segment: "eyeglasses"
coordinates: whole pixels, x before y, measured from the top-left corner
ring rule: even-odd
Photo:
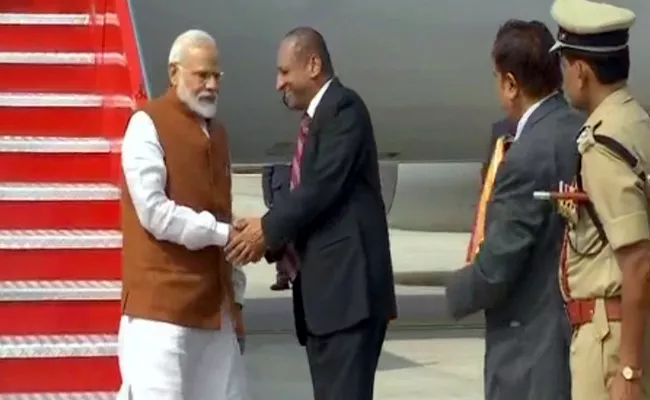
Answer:
[[[190,70],[190,73],[195,77],[202,82],[208,81],[212,78],[218,83],[220,82],[225,72],[220,71],[198,70]],[[176,64],[178,68],[188,70],[188,69],[179,64]]]
[[[203,81],[207,81],[211,79],[212,78],[214,78],[216,82],[220,82],[224,74],[224,72],[218,71],[220,72],[206,71],[191,71],[192,75],[196,77],[200,80]]]

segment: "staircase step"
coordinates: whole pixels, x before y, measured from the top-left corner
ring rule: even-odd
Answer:
[[[98,357],[115,356],[117,353],[117,337],[114,335],[4,335],[0,336],[0,360],[15,359],[69,358],[88,357]]]
[[[67,0],[63,1],[59,0],[3,0],[0,3],[0,12],[11,13],[65,13],[70,14],[87,12],[90,7],[89,0]],[[115,12],[115,1],[94,1],[95,5],[103,8],[96,10],[100,12]]]
[[[120,295],[121,285],[119,281],[88,281],[73,280],[69,281],[0,281],[0,302],[35,302],[59,300],[66,301],[85,301],[120,300]]]
[[[58,393],[12,393],[0,394],[0,400],[116,400],[117,392],[60,392]]]
[[[12,321],[0,325],[0,334],[98,334],[108,332],[117,332],[121,313],[120,301],[91,301],[53,301],[31,302],[0,302],[0,311],[4,321]]]
[[[53,201],[69,202],[85,201],[89,202],[98,201],[119,200],[120,196],[120,191],[118,187],[108,184],[66,184],[54,183],[44,184],[17,183],[13,184],[7,183],[0,183],[0,201],[8,202],[15,202],[30,201],[34,202]]]
[[[107,184],[66,184],[0,183],[0,229],[120,229],[120,215],[119,190],[116,186]]]
[[[79,138],[0,136],[0,182],[21,183],[29,183],[53,181],[64,183],[80,183],[117,182],[120,178],[119,142],[100,138]],[[22,167],[16,169],[17,164]]]
[[[121,248],[121,231],[104,230],[0,230],[0,250],[65,249],[74,249]]]
[[[89,133],[86,137],[73,137],[72,135],[60,137],[41,137],[19,136],[0,136],[0,153],[68,153],[77,154],[81,153],[88,154],[118,152],[120,145],[120,140],[115,140],[97,137],[93,133]]]
[[[134,103],[130,96],[109,95],[33,93],[0,93],[0,134],[11,134],[23,136],[60,136],[72,134],[76,136],[85,136],[89,132],[103,132],[107,135],[121,136],[133,111]]]
[[[0,229],[94,229],[120,229],[120,205],[118,201],[64,201],[41,201],[37,202],[23,201],[15,201],[11,202],[0,202]]]
[[[121,279],[121,232],[117,230],[0,230],[0,259],[3,260],[0,266],[0,280],[14,281],[19,280],[46,280],[50,279],[91,280],[106,280]]]
[[[130,97],[122,95],[114,95],[80,94],[68,93],[64,94],[42,93],[18,93],[2,92],[0,95],[0,107],[5,108],[53,108],[57,109],[64,108],[95,108],[104,106],[130,108],[134,106],[134,102]]]
[[[0,280],[12,281],[33,280],[121,280],[121,261],[122,253],[119,247],[114,248],[94,249],[85,248],[77,249],[31,249],[23,251],[9,249],[0,251],[0,259],[2,263],[0,267]]]
[[[119,177],[118,162],[113,159],[115,155],[108,153],[70,153],[66,154],[46,153],[0,153],[0,181],[9,182],[41,182],[47,180],[53,180],[70,183],[115,182]]]
[[[5,321],[11,321],[11,324],[0,324],[0,335],[33,334],[54,334],[113,333],[117,332],[121,312],[120,299],[121,282],[117,281],[14,281],[0,283],[0,313]]]
[[[94,16],[88,13],[63,13],[59,12],[49,13],[36,13],[32,12],[24,13],[8,13],[4,12],[0,14],[0,25],[40,26],[119,26],[118,18],[115,13],[101,13]]]
[[[44,65],[63,65],[68,66],[85,65],[106,64],[113,64],[126,66],[127,62],[125,56],[120,53],[102,53],[80,52],[0,52],[0,64],[8,64],[27,65],[31,64]]]
[[[51,93],[62,93],[73,91],[82,94],[102,93],[109,94],[128,93],[130,89],[129,80],[129,72],[126,66],[126,59],[122,54],[118,53],[97,54],[93,53],[35,52],[0,52],[0,87],[7,91],[16,92],[24,92],[45,91]]]
[[[117,337],[113,335],[41,335],[37,336],[0,336],[0,388],[4,393],[19,392],[40,392],[107,391],[115,390],[120,384],[118,363],[115,356],[117,352]]]
[[[122,40],[116,14],[99,15],[96,19],[88,14],[22,14],[2,13],[0,17],[0,51],[28,51],[33,52],[42,51],[91,52],[121,52]]]

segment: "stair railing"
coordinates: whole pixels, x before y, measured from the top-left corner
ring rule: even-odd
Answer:
[[[129,70],[133,98],[137,106],[144,104],[149,97],[150,89],[146,73],[143,68],[143,60],[138,33],[134,26],[133,11],[132,5],[130,0],[112,0],[116,2],[116,11],[122,34],[122,43]]]

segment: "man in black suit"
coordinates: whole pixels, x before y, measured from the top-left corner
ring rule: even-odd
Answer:
[[[493,194],[487,208],[484,240],[472,264],[456,270],[447,283],[446,298],[451,314],[458,319],[484,309],[486,322],[485,395],[486,400],[520,399],[533,400],[570,400],[569,342],[571,333],[558,284],[559,259],[565,223],[550,202],[534,200],[533,193],[540,190],[557,190],[560,181],[570,181],[575,173],[577,162],[577,136],[585,118],[571,109],[560,92],[561,74],[558,55],[548,53],[556,40],[543,23],[512,20],[501,27],[494,42],[492,54],[496,84],[501,101],[510,118],[516,125],[513,140],[496,175]]]
[[[303,117],[292,169],[292,190],[260,219],[249,219],[236,225],[241,230],[226,247],[228,259],[236,265],[259,260],[264,252],[277,256],[283,249],[296,252],[300,261],[300,269],[293,286],[295,319],[298,339],[306,348],[316,400],[372,400],[375,373],[389,320],[396,317],[396,302],[386,214],[381,192],[377,150],[370,115],[363,101],[357,93],[343,85],[335,76],[328,49],[322,36],[312,28],[300,27],[289,32],[280,45],[278,56],[277,88],[289,108],[302,111]]]

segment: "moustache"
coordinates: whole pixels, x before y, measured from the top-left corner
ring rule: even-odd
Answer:
[[[287,97],[288,97],[287,93],[283,93],[282,96],[282,101],[285,106],[286,107],[290,109],[291,109],[290,105],[289,105]]]
[[[213,103],[217,101],[217,97],[216,95],[208,94],[201,94],[197,96],[197,100],[201,102],[206,102]]]

